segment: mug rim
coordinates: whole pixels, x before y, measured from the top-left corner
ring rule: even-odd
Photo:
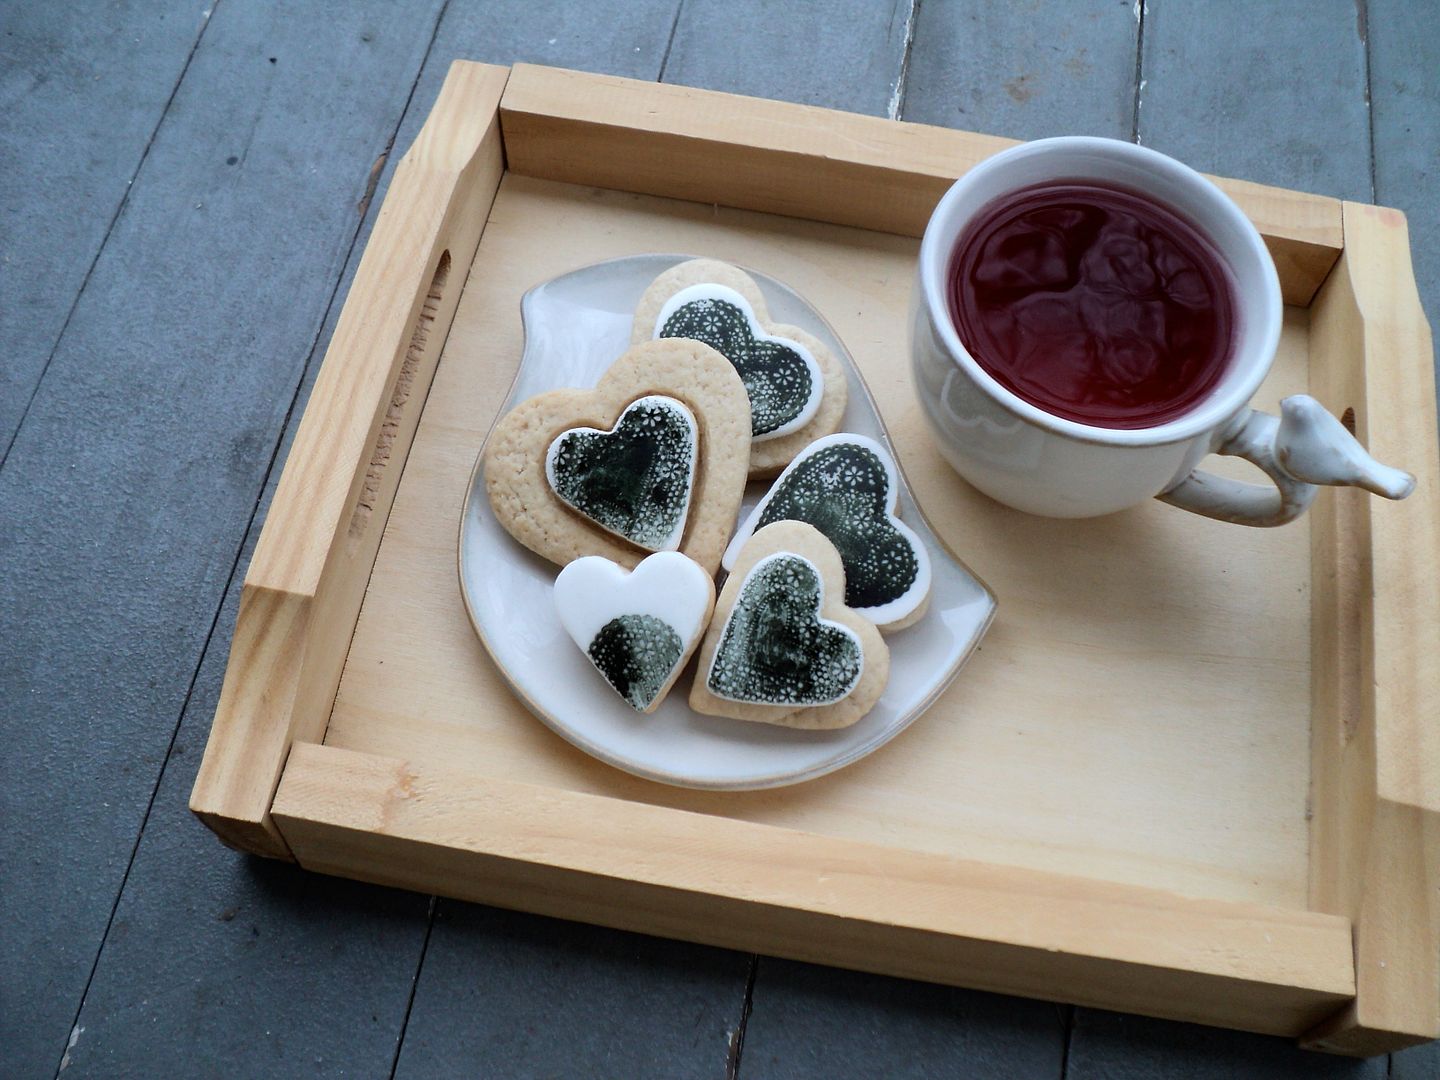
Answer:
[[[934,327],[952,361],[964,369],[973,382],[1002,407],[1037,426],[1084,441],[1112,445],[1157,445],[1182,441],[1218,428],[1246,407],[1273,365],[1284,318],[1277,269],[1258,231],[1230,197],[1200,172],[1163,153],[1126,141],[1094,136],[1059,136],[1021,143],[987,158],[963,174],[939,200],[923,234],[919,259],[921,291]],[[1209,397],[1184,414],[1162,424],[1138,428],[1113,428],[1082,423],[1050,413],[1014,393],[987,372],[962,344],[950,313],[945,284],[949,268],[949,256],[962,230],[950,228],[955,206],[987,173],[1019,157],[1058,151],[1079,151],[1125,158],[1194,190],[1240,234],[1244,248],[1259,269],[1263,281],[1261,296],[1236,297],[1236,302],[1257,325],[1256,344],[1246,353],[1231,357],[1232,368]],[[1208,237],[1211,230],[1184,213],[1190,223]],[[941,233],[952,233],[942,248]]]

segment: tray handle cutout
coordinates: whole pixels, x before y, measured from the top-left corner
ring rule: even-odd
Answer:
[[[451,262],[449,249],[443,251],[411,332],[409,345],[391,393],[386,412],[377,435],[358,499],[348,526],[348,535],[352,540],[364,534],[374,513],[383,476],[390,461],[394,442],[405,410],[411,399],[415,375],[432,344],[432,330],[447,288]]]

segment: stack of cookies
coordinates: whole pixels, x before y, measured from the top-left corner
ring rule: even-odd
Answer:
[[[562,567],[553,592],[560,621],[612,690],[639,712],[651,712],[663,701],[699,649],[688,702],[699,713],[808,729],[842,728],[854,724],[878,701],[888,677],[889,655],[882,633],[910,625],[924,615],[930,582],[929,553],[897,514],[898,477],[891,455],[875,440],[839,431],[848,399],[844,369],[824,344],[797,327],[772,323],[756,282],[737,267],[712,260],[691,260],[662,273],[646,291],[637,308],[632,344],[591,390],[559,389],[528,399],[499,421],[484,451],[484,479],[495,516],[518,542]],[[743,523],[738,520],[747,482],[775,478]],[[717,599],[715,581],[722,570],[728,574]]]

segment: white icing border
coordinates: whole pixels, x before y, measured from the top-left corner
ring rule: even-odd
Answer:
[[[545,475],[552,492],[562,502],[574,509],[597,527],[642,550],[660,552],[677,550],[681,543],[693,500],[695,475],[699,454],[699,432],[696,420],[690,409],[677,399],[663,395],[647,395],[636,399],[626,406],[609,432],[594,428],[580,427],[567,429],[556,436],[547,448],[545,462]],[[632,410],[651,402],[662,402],[675,408],[687,421],[692,449],[684,509],[675,527],[663,543],[657,547],[641,543],[606,526],[566,500],[559,494],[554,471],[554,463],[561,441],[573,433],[613,434]]]
[[[677,633],[684,645],[684,653],[677,667],[683,664],[708,624],[713,584],[705,569],[679,552],[660,552],[643,559],[632,572],[601,556],[588,556],[572,561],[561,570],[554,583],[553,599],[561,624],[588,659],[590,645],[608,622],[620,615],[645,615],[661,619]]]
[[[853,692],[864,676],[865,652],[859,636],[848,626],[820,615],[824,608],[826,583],[818,567],[814,562],[795,552],[779,551],[759,560],[747,573],[736,592],[734,601],[716,640],[716,647],[705,675],[704,688],[717,698],[742,704],[784,707],[792,706],[790,702],[762,702],[725,696],[714,689],[711,681],[720,653],[720,647],[742,597],[751,580],[760,569],[779,559],[798,559],[811,567],[819,584],[819,593],[815,615],[820,624],[841,632],[856,643],[859,662],[855,678],[842,694],[828,700],[793,706],[798,709],[832,705],[843,700]]]
[[[741,550],[754,531],[763,512],[780,486],[800,464],[815,453],[837,443],[851,443],[869,450],[877,456],[885,468],[887,481],[886,510],[890,523],[911,546],[917,560],[917,572],[915,581],[907,592],[886,604],[853,609],[878,626],[900,621],[914,612],[928,594],[931,584],[931,564],[928,550],[917,534],[901,521],[897,515],[899,485],[896,467],[890,453],[877,441],[864,435],[842,432],[817,439],[798,454],[775,480],[738,529],[722,557],[722,566],[728,570],[733,569]]]
[[[760,323],[747,299],[740,293],[728,287],[712,283],[699,283],[679,290],[671,295],[662,307],[652,330],[652,338],[659,339],[663,326],[678,308],[697,300],[707,299],[724,301],[738,307],[747,318],[752,335],[759,340],[779,344],[794,351],[807,366],[811,377],[812,395],[796,417],[770,432],[752,437],[752,442],[761,442],[787,435],[801,429],[813,419],[819,408],[824,393],[824,377],[817,361],[809,349],[796,340],[768,333]]]

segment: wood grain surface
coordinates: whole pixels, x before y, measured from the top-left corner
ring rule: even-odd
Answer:
[[[832,0],[823,4],[778,4],[758,0],[688,0],[680,8],[660,80],[682,86],[716,90],[895,118],[917,5],[913,0],[879,3],[868,0]],[[731,44],[717,49],[719,40]]]
[[[6,58],[0,68],[0,99],[7,104],[0,117],[0,202],[8,212],[4,235],[4,277],[0,284],[0,341],[4,341],[5,361],[0,367],[0,459],[2,463],[97,259],[106,244],[210,14],[201,0],[174,0],[168,3],[103,5],[83,18],[54,19],[39,5],[10,4],[0,16]],[[104,117],[104,130],[88,130],[86,138],[64,138],[86,117]]]
[[[787,957],[942,982],[960,976],[976,987],[1046,997],[1060,984],[1073,999],[1103,1006],[1140,1001],[1149,1013],[1282,1034],[1299,1034],[1332,1013],[1354,993],[1349,919],[1289,908],[1186,898],[1165,892],[839,839],[494,777],[462,766],[410,762],[326,746],[296,744],[275,800],[275,821],[302,866],[384,884],[419,885],[451,896],[716,944],[769,948]]]
[[[914,243],[834,226],[507,176],[454,324],[366,596],[325,738],[328,744],[417,761],[466,761],[494,775],[865,840],[1214,897],[1301,906],[1305,896],[1309,661],[1308,539],[1304,530],[1240,530],[1175,514],[1159,503],[1092,523],[1047,521],[1007,510],[973,492],[943,463],[928,436],[901,366]],[[529,716],[472,634],[456,584],[454,535],[475,455],[511,383],[521,350],[520,295],[528,287],[581,264],[668,247],[707,253],[766,271],[808,296],[849,346],[884,416],[917,500],[938,532],[1005,601],[990,636],[956,684],[907,735],[843,773],[794,787],[739,795],[684,791],[630,778],[577,752]],[[1291,319],[1285,350],[1264,393],[1272,399],[1305,386],[1304,316]],[[1265,597],[1267,620],[1251,617],[1256,596]]]
[[[919,6],[901,113],[906,120],[1024,140],[1079,133],[1126,140],[1133,136],[1136,52],[1140,24],[1132,3],[1103,0],[1029,5],[988,3],[983,0],[955,0]]]
[[[190,805],[232,846],[259,854],[287,858],[283,843],[268,822],[268,806],[291,742],[323,733],[354,622],[400,476],[460,293],[464,267],[470,263],[504,168],[497,107],[509,69],[466,62],[453,65],[430,117],[397,171],[392,188],[397,197],[376,225],[316,382],[313,401],[295,435],[293,465],[280,477],[271,512],[288,525],[262,534],[246,573],[228,675]]]
[[[1339,627],[1315,639],[1315,655],[1333,646],[1358,678],[1346,686],[1343,669],[1330,674],[1318,665],[1314,694],[1324,710],[1313,734],[1311,906],[1351,917],[1355,924],[1357,999],[1350,1010],[1319,1028],[1306,1041],[1323,1048],[1366,1054],[1440,1036],[1440,1003],[1430,991],[1440,983],[1440,768],[1438,736],[1428,719],[1440,705],[1440,671],[1429,660],[1426,642],[1440,638],[1440,579],[1433,562],[1414,558],[1415,549],[1440,549],[1440,505],[1425,495],[1440,489],[1434,458],[1413,462],[1419,497],[1383,515],[1374,504],[1331,496],[1314,523],[1314,546],[1356,566],[1355,586],[1320,584],[1314,613]],[[1360,433],[1376,453],[1398,453],[1401,438],[1422,446],[1435,443],[1434,420],[1405,407],[1417,394],[1434,395],[1431,339],[1411,276],[1403,217],[1392,209],[1346,203],[1347,248],[1317,307],[1315,379],[1334,407],[1349,401]],[[1360,372],[1351,361],[1357,347],[1389,361]]]

